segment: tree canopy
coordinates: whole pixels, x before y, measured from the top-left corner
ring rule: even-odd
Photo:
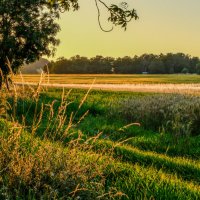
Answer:
[[[0,82],[0,87],[1,87],[3,79],[8,83],[8,75],[10,72],[10,67],[7,66],[9,60],[13,72],[16,73],[21,65],[33,62],[43,56],[50,56],[54,55],[56,46],[59,45],[59,40],[55,37],[60,30],[60,27],[56,20],[60,18],[61,13],[71,10],[75,11],[79,9],[79,0],[8,0],[1,0],[0,3],[0,75],[1,73]],[[98,15],[100,14],[99,4],[102,4],[107,9],[110,14],[108,19],[112,24],[121,26],[122,28],[126,29],[127,23],[134,19],[138,18],[137,14],[135,10],[129,10],[126,3],[123,3],[118,6],[113,4],[108,6],[103,0],[93,0],[96,4]],[[99,17],[98,19],[99,25],[103,31],[105,31],[101,25]]]
[[[91,58],[83,57],[78,55],[73,57],[69,59],[64,58],[60,58],[56,61],[48,64],[50,73],[61,74],[83,74],[87,73],[92,74],[109,74],[113,73],[118,74],[140,74],[144,72],[151,74],[163,74],[186,73],[200,73],[200,59],[197,57],[192,57],[189,55],[181,53],[172,54],[171,52],[167,54],[162,54],[158,55],[150,54],[144,54],[140,56],[136,56],[132,57],[126,56],[121,58],[117,58],[98,56]]]

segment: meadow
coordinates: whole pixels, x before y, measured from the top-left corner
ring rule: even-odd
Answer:
[[[15,86],[10,93],[5,89],[1,92],[0,113],[1,117],[0,122],[0,199],[167,199],[200,199],[200,95],[178,94],[163,94],[143,92],[110,91],[75,89],[61,89],[42,87],[39,83],[37,87],[29,86]],[[199,77],[194,75],[169,75],[163,76],[151,75],[138,75],[124,76],[100,75],[96,79],[97,83],[125,83],[129,82],[134,83],[199,83]],[[50,81],[69,83],[92,83],[94,76],[83,75],[79,76],[72,75],[56,76],[50,76]],[[23,80],[30,82],[38,81],[40,77],[26,75]]]
[[[88,74],[51,74],[49,77],[49,81],[50,83],[59,84],[92,84],[95,78],[95,83],[98,84],[142,84],[146,83],[149,84],[158,83],[162,84],[169,83],[175,84],[200,83],[200,76],[195,74],[194,75],[190,74],[186,74],[186,75],[182,74],[176,75],[178,74],[166,75],[140,75],[142,74],[136,75],[122,75],[110,74],[112,75],[104,74],[94,74],[96,75]],[[23,74],[23,78],[25,82],[27,82],[38,83],[40,79],[40,75],[37,75]],[[16,82],[21,82],[21,76],[19,75],[14,78],[15,83]]]

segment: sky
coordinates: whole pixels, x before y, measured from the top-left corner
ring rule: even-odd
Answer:
[[[60,39],[61,43],[57,48],[55,59],[63,56],[67,58],[77,55],[92,57],[98,55],[117,57],[141,55],[145,53],[152,53],[156,54],[173,52],[171,53],[181,52],[200,57],[200,0],[104,0],[107,4],[114,3],[119,5],[121,1],[125,1],[129,4],[129,8],[135,8],[139,16],[139,20],[130,22],[126,31],[116,26],[113,31],[109,33],[102,32],[99,27],[97,19],[97,11],[95,5],[94,0],[80,0],[80,10],[75,12],[67,12],[62,15],[59,21],[61,28],[58,38]],[[103,27],[107,30],[113,26],[106,21],[107,13],[102,7],[102,15],[101,19]]]

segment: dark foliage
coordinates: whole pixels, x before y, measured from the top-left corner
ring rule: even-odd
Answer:
[[[145,54],[140,57],[136,56],[132,58],[127,56],[122,58],[117,58],[97,56],[92,58],[82,57],[78,55],[69,59],[64,58],[60,58],[55,62],[52,61],[49,65],[50,73],[67,74],[80,74],[88,74],[86,73],[93,74],[113,74],[111,73],[120,74],[140,74],[146,72],[152,74],[162,74],[185,73],[200,73],[200,58],[194,57],[180,53],[175,54],[169,53],[165,55],[162,54],[158,55],[149,54]]]

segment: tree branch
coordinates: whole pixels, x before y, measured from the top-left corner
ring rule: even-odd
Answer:
[[[100,29],[104,32],[110,32],[113,30],[113,26],[110,30],[106,30],[102,27],[100,19],[101,15],[101,14],[97,0],[95,0],[96,7],[98,12],[98,22]],[[106,4],[99,0],[98,1],[105,5],[105,7],[109,9],[106,5]]]
[[[130,10],[126,9],[128,8],[128,4],[126,2],[122,2],[121,5],[121,7],[118,6],[113,4],[109,7],[104,1],[100,0],[95,0],[97,9],[98,11],[98,20],[101,30],[105,31],[102,27],[100,21],[100,10],[98,6],[98,2],[102,4],[110,13],[110,18],[109,16],[108,21],[112,22],[115,26],[119,25],[120,26],[126,30],[127,26],[128,23],[133,19],[137,20],[139,18],[137,14],[135,9]],[[113,27],[111,30],[105,32],[109,32],[113,30]]]

